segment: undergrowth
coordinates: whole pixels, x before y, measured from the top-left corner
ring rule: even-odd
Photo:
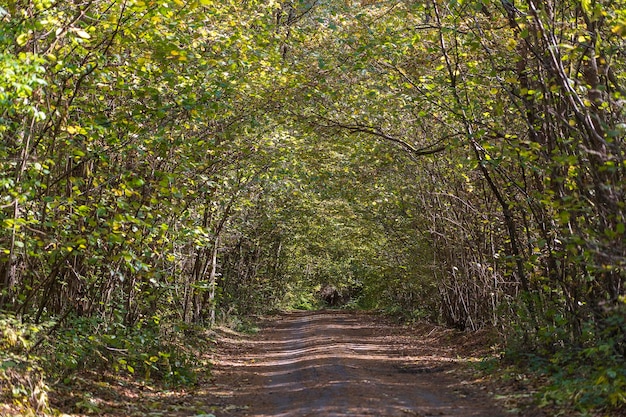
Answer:
[[[531,349],[528,345],[528,337],[523,343],[519,336],[513,338],[503,356],[504,360],[500,363],[501,375],[505,378],[521,374],[528,375],[536,386],[536,401],[539,406],[573,410],[583,417],[599,413],[609,416],[626,415],[626,336],[624,330],[626,326],[626,317],[621,314],[615,314],[606,318],[599,331],[597,322],[583,325],[581,334],[576,341],[566,342],[566,336],[562,327],[557,323],[545,325],[537,333],[537,337]]]
[[[223,317],[219,324],[240,333],[252,335],[258,333],[260,329],[257,324],[256,321],[246,317],[242,317],[237,315],[229,315]]]
[[[68,317],[60,326],[51,321],[39,325],[25,324],[13,315],[0,315],[0,415],[36,416],[52,413],[48,400],[49,392],[57,388],[70,389],[78,376],[85,371],[131,378],[165,386],[183,386],[195,384],[203,373],[210,373],[210,365],[200,353],[208,341],[203,328],[194,325],[162,323],[157,316],[142,320],[130,327],[119,323],[106,323],[95,318]]]
[[[550,357],[541,356],[536,354],[524,354],[525,360],[521,361],[522,357],[517,358],[516,365],[544,378],[547,382],[539,391],[537,398],[539,406],[571,407],[583,415],[599,410],[607,412],[618,412],[621,416],[626,410],[626,365],[624,358],[604,352],[591,353],[586,349],[578,351],[565,350]]]
[[[33,416],[49,412],[48,394],[49,389],[44,377],[44,371],[42,365],[42,358],[31,354],[30,350],[33,346],[35,340],[40,333],[53,324],[34,325],[24,324],[14,316],[9,314],[0,314],[0,415],[10,415]]]
[[[198,341],[198,335],[201,329],[185,324],[163,325],[156,316],[141,321],[131,327],[120,323],[106,324],[94,318],[75,318],[47,341],[44,348],[47,367],[57,379],[67,382],[71,374],[86,369],[94,369],[132,375],[145,380],[154,380],[173,385],[183,385],[196,383],[198,370],[205,367],[196,354],[194,343]]]

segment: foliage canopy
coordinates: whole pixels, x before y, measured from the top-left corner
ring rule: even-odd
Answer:
[[[604,405],[624,407],[626,338],[625,77],[626,4],[623,0],[511,1],[337,1],[87,0],[71,2],[48,0],[9,0],[0,12],[0,309],[35,324],[55,320],[54,332],[73,320],[92,320],[93,327],[139,329],[147,323],[210,323],[221,317],[250,314],[296,304],[309,305],[316,291],[329,284],[369,308],[387,308],[415,318],[427,317],[464,330],[495,326],[509,336],[509,347],[560,363],[586,362]],[[586,388],[573,384],[566,395],[579,399]]]

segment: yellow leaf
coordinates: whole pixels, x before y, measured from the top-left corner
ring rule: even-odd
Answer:
[[[619,22],[618,24],[614,25],[611,29],[612,33],[613,33],[619,36],[625,36],[626,34],[626,22]]]
[[[90,39],[91,37],[91,35],[85,31],[81,29],[75,29],[75,32],[80,38],[85,39]]]
[[[588,14],[591,14],[592,10],[591,5],[591,0],[581,0],[581,6],[584,12]]]
[[[19,46],[23,46],[28,42],[29,38],[29,34],[27,33],[22,33],[17,37],[16,41]]]

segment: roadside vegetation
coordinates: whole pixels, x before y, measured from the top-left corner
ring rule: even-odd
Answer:
[[[0,398],[18,414],[51,412],[48,396],[83,370],[99,370],[175,386],[195,383],[210,367],[190,341],[203,342],[203,331],[219,322],[244,323],[253,315],[285,308],[316,308],[332,287],[331,304],[385,310],[412,320],[428,320],[467,332],[490,328],[498,335],[499,359],[487,365],[533,375],[542,383],[536,398],[539,404],[575,408],[583,415],[624,412],[626,405],[626,155],[625,72],[626,2],[593,0],[539,1],[342,1],[80,0],[10,0],[0,5],[0,252]]]

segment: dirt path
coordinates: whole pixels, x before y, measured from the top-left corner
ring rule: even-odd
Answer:
[[[216,379],[225,381],[224,387],[232,387],[223,394],[224,400],[231,404],[229,409],[221,415],[301,417],[308,416],[469,416],[494,417],[507,414],[492,403],[483,391],[462,382],[455,376],[456,364],[451,350],[440,344],[440,351],[433,351],[433,342],[426,337],[414,338],[401,326],[392,326],[382,317],[367,314],[331,311],[287,313],[267,321],[261,334],[249,340],[242,350],[241,344],[232,344],[229,351],[227,338],[220,342],[227,353],[221,359],[216,369],[219,373]]]

